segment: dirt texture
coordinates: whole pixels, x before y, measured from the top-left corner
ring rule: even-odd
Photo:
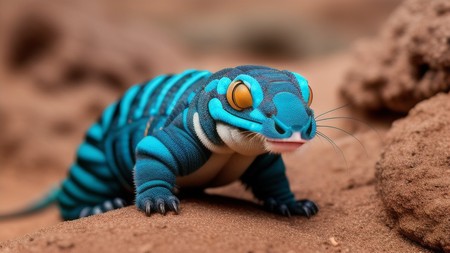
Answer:
[[[104,214],[62,223],[56,205],[32,216],[0,221],[0,252],[267,252],[429,252],[429,250],[405,238],[392,227],[385,225],[392,221],[375,189],[375,164],[379,157],[388,122],[383,122],[377,132],[358,120],[345,108],[336,110],[341,104],[338,99],[339,84],[349,67],[350,56],[347,51],[324,55],[324,51],[339,47],[335,42],[347,40],[360,31],[375,27],[395,1],[383,0],[383,7],[375,9],[379,0],[337,0],[331,5],[324,1],[287,1],[282,5],[257,0],[241,2],[199,0],[173,2],[164,0],[146,1],[79,1],[75,2],[49,1],[0,1],[0,213],[16,210],[39,198],[54,185],[64,179],[86,131],[107,105],[117,99],[127,87],[160,74],[179,72],[186,69],[207,69],[213,71],[244,64],[258,64],[295,71],[307,77],[314,92],[313,109],[319,117],[320,131],[330,137],[340,149],[331,145],[327,139],[316,138],[299,151],[284,157],[292,189],[298,199],[309,198],[318,204],[320,212],[312,218],[294,217],[290,219],[266,212],[239,183],[216,189],[208,189],[206,194],[181,198],[181,215],[154,215],[147,217],[132,206]],[[335,33],[322,36],[323,30],[316,28],[321,18]],[[359,131],[349,136],[346,122],[357,122]],[[352,27],[351,12],[359,12],[358,28]],[[361,14],[364,8],[372,10],[370,15]],[[156,28],[173,33],[167,34]]]
[[[401,233],[410,238],[430,247],[450,252],[450,94],[439,94],[416,105],[409,113],[407,117],[395,122],[386,139],[386,146],[376,167],[377,171],[377,188],[389,213],[393,218],[396,225]]]
[[[358,136],[370,153],[368,157],[363,148],[351,137],[340,138],[336,142],[344,151],[348,166],[339,155],[334,153],[331,146],[322,144],[319,140],[312,142],[308,150],[302,150],[284,158],[289,167],[288,173],[294,193],[299,198],[307,197],[317,202],[321,209],[320,213],[312,218],[284,218],[262,210],[240,184],[234,184],[225,188],[208,190],[208,195],[183,198],[181,202],[182,207],[180,215],[169,214],[164,216],[158,214],[148,217],[134,207],[130,207],[104,214],[74,221],[61,223],[0,244],[1,252],[59,252],[66,250],[73,252],[182,252],[190,251],[199,252],[392,252],[427,252],[401,237],[385,224],[387,216],[383,211],[382,203],[375,192],[374,165],[382,145],[378,135],[371,131]]]
[[[394,112],[406,113],[417,103],[439,92],[450,90],[450,2],[446,0],[408,0],[403,3],[391,16],[384,25],[376,38],[361,41],[355,48],[353,64],[343,82],[341,92],[342,97],[360,110],[378,111],[383,110]]]

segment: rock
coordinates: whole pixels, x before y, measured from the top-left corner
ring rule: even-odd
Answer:
[[[421,102],[411,110],[406,118],[396,121],[389,133],[386,142],[387,144],[376,167],[377,190],[383,201],[388,212],[392,217],[400,232],[407,237],[429,247],[450,252],[450,93],[448,94],[439,94],[428,100]]]
[[[0,3],[0,14],[2,23],[0,29],[0,61],[10,72],[24,74],[31,77],[38,89],[48,93],[63,90],[90,82],[101,83],[109,87],[122,91],[134,83],[139,82],[170,69],[176,68],[182,62],[179,50],[174,50],[180,46],[169,40],[155,28],[150,25],[145,26],[118,21],[107,15],[107,11],[98,3],[84,1],[69,3],[62,3],[58,1],[49,1],[45,4],[22,0],[10,5]]]
[[[411,0],[406,2],[397,9],[382,28],[377,38],[360,42],[355,48],[353,65],[344,79],[341,89],[341,95],[346,100],[364,111],[378,111],[385,110],[396,112],[405,113],[419,102],[441,92],[450,90],[450,2],[446,0]]]

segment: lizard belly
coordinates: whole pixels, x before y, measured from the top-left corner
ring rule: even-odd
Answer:
[[[213,154],[204,165],[194,172],[186,176],[176,178],[176,184],[181,187],[213,187],[225,185],[237,180],[257,157],[253,156],[246,156],[235,153],[230,154]]]

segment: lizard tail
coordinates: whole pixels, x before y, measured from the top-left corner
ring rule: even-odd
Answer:
[[[20,210],[15,211],[8,213],[0,214],[0,221],[3,220],[29,215],[43,210],[45,209],[57,201],[58,196],[61,190],[61,186],[57,186],[50,190],[47,194],[37,201],[30,204],[26,207]]]

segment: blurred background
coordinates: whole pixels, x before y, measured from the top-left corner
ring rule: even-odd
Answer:
[[[299,72],[308,78],[315,93],[313,107],[317,114],[340,105],[337,89],[348,66],[350,49],[359,38],[373,37],[400,0],[369,0],[263,1],[259,0],[241,1],[217,1],[205,0],[175,1],[160,0],[154,1],[26,1],[0,0],[0,212],[17,208],[38,197],[52,185],[64,177],[87,128],[108,104],[115,100],[131,85],[162,73],[178,72],[188,68],[213,70],[245,64],[260,64]],[[0,233],[0,240],[10,238],[58,220],[55,209],[37,221],[24,219],[4,226]]]

